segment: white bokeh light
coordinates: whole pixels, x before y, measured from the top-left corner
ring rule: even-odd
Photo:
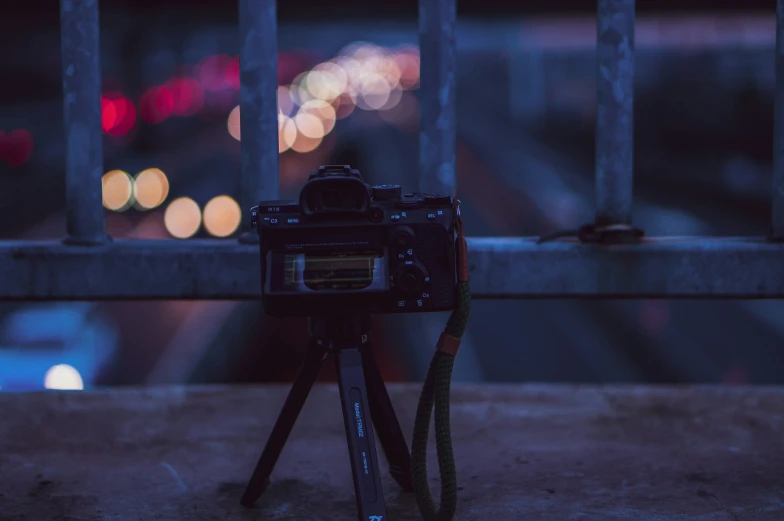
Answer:
[[[83,390],[84,386],[82,378],[78,371],[72,366],[65,364],[58,364],[50,368],[46,373],[44,379],[44,386],[46,389],[61,390]]]

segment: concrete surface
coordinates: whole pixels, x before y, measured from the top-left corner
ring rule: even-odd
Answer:
[[[456,385],[453,392],[453,427],[460,488],[459,520],[658,520],[743,521],[784,519],[784,388],[528,386],[524,385]],[[273,483],[254,510],[246,510],[237,503],[288,388],[264,387],[133,388],[92,392],[0,393],[0,520],[137,521],[262,520],[356,520],[355,505],[337,390],[334,386],[320,386],[312,394],[273,475]],[[384,484],[390,521],[419,519],[413,495],[402,493],[386,474]],[[419,389],[417,384],[389,386],[404,429],[410,432]]]

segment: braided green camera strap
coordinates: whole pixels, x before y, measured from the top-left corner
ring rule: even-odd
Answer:
[[[412,480],[418,506],[424,521],[451,521],[455,515],[457,503],[457,482],[450,423],[450,395],[451,379],[455,356],[469,317],[471,296],[468,280],[467,247],[457,211],[457,254],[458,276],[456,305],[439,340],[437,348],[429,367],[416,412],[412,444]],[[428,483],[426,459],[430,420],[435,409],[435,433],[437,454],[441,480],[441,507],[436,508]]]

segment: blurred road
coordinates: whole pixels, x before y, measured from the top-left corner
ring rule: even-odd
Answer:
[[[773,58],[771,41],[749,40],[769,19],[736,23],[726,46],[716,38],[714,25],[701,23],[705,46],[654,36],[650,24],[641,27],[636,96],[635,223],[651,235],[766,235],[768,218],[768,193],[771,175]],[[593,54],[586,45],[589,22],[584,21],[563,32],[571,38],[545,38],[553,32],[539,32],[540,52],[522,44],[516,24],[492,31],[466,23],[458,59],[458,181],[468,235],[541,235],[591,222],[593,209]],[[456,361],[456,380],[605,382],[620,381],[676,382],[781,383],[784,372],[784,303],[771,301],[475,301],[466,340]],[[189,303],[118,303],[105,307],[128,338],[116,370],[106,376],[107,383],[184,380],[200,381],[288,379],[295,371],[306,336],[301,321],[261,320],[258,304]],[[225,115],[237,101],[229,98],[213,112],[164,131],[152,129],[131,148],[107,147],[107,169],[120,165],[128,169],[158,164],[169,174],[172,187],[204,204],[216,192],[238,194],[239,146],[226,132]],[[415,188],[418,162],[416,120],[397,126],[385,123],[378,114],[357,110],[313,153],[281,155],[284,196],[293,196],[309,170],[323,163],[348,163],[360,168],[370,183],[394,182]],[[27,168],[0,176],[0,237],[26,228],[26,238],[62,235],[62,140],[55,139],[61,103],[52,100],[13,107],[13,111],[50,128]],[[446,314],[378,317],[374,334],[388,379],[422,379]],[[316,46],[324,60],[354,38],[371,37],[389,46],[413,40],[412,30],[365,28],[347,34],[334,27],[332,35],[294,28],[281,35],[283,48]],[[158,213],[112,216],[108,226],[125,229],[162,219]],[[218,30],[214,41],[228,41],[233,33]],[[138,351],[130,343],[148,346]]]

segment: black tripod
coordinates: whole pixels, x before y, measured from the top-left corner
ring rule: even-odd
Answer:
[[[287,397],[241,500],[242,506],[251,507],[267,488],[271,473],[323,363],[329,354],[334,354],[358,511],[359,521],[387,521],[372,423],[376,427],[381,444],[390,466],[390,474],[405,491],[413,491],[411,476],[411,456],[374,356],[367,341],[370,325],[370,316],[309,318],[310,341],[304,362]],[[368,411],[372,422],[366,421]]]

